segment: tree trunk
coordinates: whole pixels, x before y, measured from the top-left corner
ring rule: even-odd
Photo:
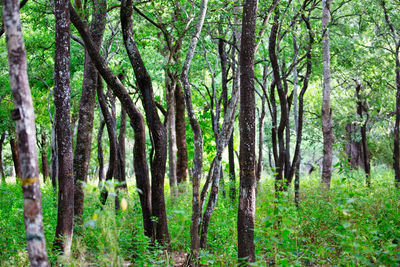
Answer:
[[[89,167],[91,150],[93,126],[94,111],[98,73],[87,51],[85,51],[85,58],[83,79],[81,100],[80,101],[79,119],[78,124],[76,144],[73,162],[74,166],[75,185],[74,202],[74,215],[78,223],[81,224],[84,205],[84,194],[82,182],[87,182],[88,171]],[[92,38],[98,49],[101,45],[106,23],[106,9],[107,7],[106,0],[95,0],[93,3],[93,11],[91,27],[90,29]]]
[[[200,9],[196,26],[195,31],[191,39],[186,57],[183,66],[181,74],[181,80],[184,91],[186,108],[193,133],[194,139],[194,162],[192,184],[193,189],[192,198],[192,220],[190,232],[191,238],[191,256],[194,262],[197,262],[200,249],[199,231],[201,216],[200,189],[200,181],[202,173],[203,149],[203,140],[200,125],[196,117],[193,106],[190,85],[188,76],[191,64],[199,38],[204,22],[207,9],[208,0],[202,0],[200,4]]]
[[[97,69],[107,84],[117,96],[130,119],[130,124],[134,131],[134,137],[135,141],[134,150],[134,165],[136,177],[136,182],[137,186],[140,191],[139,196],[141,202],[145,234],[150,237],[153,237],[151,195],[147,161],[146,160],[146,145],[144,120],[142,115],[135,105],[132,99],[129,95],[126,89],[118,78],[109,68],[106,63],[97,50],[86,29],[86,26],[74,9],[70,3],[69,8],[71,16],[71,20],[83,39],[86,48]]]
[[[182,88],[179,80],[176,83],[175,95],[176,111],[176,122],[175,126],[176,130],[177,159],[177,181],[179,184],[187,181],[188,163],[187,146],[186,137],[186,133],[185,110],[185,101]]]
[[[70,15],[68,9],[68,2],[64,0],[55,0],[56,33],[55,42],[55,72],[54,83],[55,81],[54,96],[55,107],[56,113],[55,118],[57,142],[58,169],[58,183],[59,187],[57,224],[54,245],[54,249],[60,249],[69,258],[71,248],[73,229],[74,201],[74,187],[73,164],[72,141],[70,115],[70,102],[71,96],[69,62],[70,64]]]
[[[55,126],[55,122],[53,122],[52,127],[51,146],[51,157],[50,161],[51,167],[51,176],[52,186],[55,192],[57,189],[57,184],[58,170],[58,166],[57,147],[57,140]]]
[[[46,133],[43,132],[41,135],[42,139],[41,145],[41,149],[42,167],[43,181],[45,182],[46,180],[49,176],[49,169],[47,153],[47,142]]]
[[[99,171],[99,181],[101,184],[104,180],[104,160],[103,156],[102,139],[103,133],[105,125],[105,120],[101,119],[100,125],[97,137],[98,147],[98,153]]]
[[[177,151],[176,125],[175,108],[176,106],[175,99],[176,81],[171,81],[171,79],[167,78],[166,86],[167,90],[167,108],[168,106],[167,115],[168,116],[167,123],[168,130],[169,148],[168,146],[169,154],[168,152],[169,158],[169,176],[170,190],[172,194],[176,192],[177,186],[177,159],[176,155]]]
[[[14,101],[15,109],[13,112],[13,119],[16,120],[16,133],[19,141],[18,146],[21,170],[20,176],[24,201],[24,219],[27,242],[28,253],[31,266],[49,266],[43,229],[43,223],[38,161],[36,145],[35,130],[35,118],[31,93],[28,80],[27,69],[26,55],[21,28],[19,13],[19,1],[15,0],[5,0],[3,3],[3,18],[7,40],[10,85]]]
[[[4,183],[6,182],[5,177],[3,161],[3,146],[5,139],[5,133],[4,131],[1,135],[0,140],[0,174],[2,183]]]
[[[115,122],[111,114],[108,109],[105,96],[103,90],[103,86],[102,81],[99,75],[97,85],[97,91],[98,99],[104,119],[106,126],[109,138],[109,145],[110,149],[109,156],[109,162],[105,181],[111,181],[116,172],[116,161],[118,157],[117,154],[117,139],[115,129]],[[108,196],[108,192],[105,183],[101,191],[100,200],[103,206],[105,204]]]
[[[152,198],[153,216],[157,219],[154,220],[156,232],[155,235],[158,242],[164,245],[169,243],[169,237],[165,204],[164,193],[164,180],[167,155],[167,137],[166,130],[159,117],[154,99],[151,79],[146,69],[133,37],[132,26],[132,22],[133,4],[132,0],[125,0],[121,2],[121,23],[124,42],[126,50],[135,74],[137,83],[142,95],[142,103],[145,110],[147,123],[150,130],[153,142],[154,152],[154,156],[151,160]]]
[[[251,262],[255,261],[254,227],[255,217],[256,188],[255,165],[255,99],[254,76],[255,29],[256,25],[258,0],[245,0],[243,8],[242,29],[240,52],[240,111],[239,115],[240,131],[240,179],[239,202],[237,226],[238,236],[238,255],[239,261],[246,265]]]
[[[125,143],[126,129],[126,125],[127,115],[125,109],[121,108],[120,121],[120,127],[118,139],[118,150],[119,170],[119,182],[122,184],[118,187],[126,189],[127,188],[126,179],[126,150]]]
[[[21,169],[19,156],[18,145],[16,139],[13,137],[11,137],[9,141],[10,141],[10,144],[14,166],[16,177],[18,179],[22,178]],[[11,135],[13,133],[10,133],[10,137]]]
[[[400,120],[400,54],[399,56],[400,50],[400,38],[396,46],[395,58],[396,62],[396,85],[397,89],[396,98],[396,115],[394,131],[394,145],[393,156],[394,162],[393,164],[395,172],[395,183],[397,188],[400,188],[400,146],[399,134]]]
[[[333,143],[332,120],[332,114],[330,102],[331,87],[330,82],[331,75],[330,72],[330,56],[329,33],[329,29],[328,25],[330,20],[330,10],[331,0],[323,0],[322,3],[323,7],[322,24],[323,32],[322,36],[323,40],[323,74],[324,78],[323,85],[323,101],[321,110],[322,118],[323,144],[323,161],[321,182],[326,189],[329,190],[331,181],[332,169],[332,157]]]

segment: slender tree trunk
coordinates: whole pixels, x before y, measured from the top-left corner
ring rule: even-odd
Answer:
[[[191,256],[195,265],[197,261],[200,249],[199,231],[201,216],[200,189],[200,181],[202,173],[203,147],[203,140],[200,126],[195,114],[192,101],[191,90],[188,76],[191,64],[199,38],[204,22],[207,9],[208,0],[202,0],[200,4],[200,9],[196,26],[195,31],[191,39],[186,57],[183,66],[181,74],[181,80],[184,91],[186,108],[193,133],[194,139],[194,162],[192,184],[193,189],[192,198],[192,220],[190,232],[191,238]]]
[[[20,179],[22,177],[20,163],[18,148],[18,144],[15,138],[13,137],[11,137],[10,140],[10,144],[14,166],[16,177],[18,179]],[[11,135],[11,133],[10,132],[10,137]]]
[[[2,183],[4,183],[6,182],[5,177],[3,161],[3,146],[5,139],[5,132],[3,132],[0,137],[0,174]]]
[[[166,86],[167,90],[167,104],[168,108],[167,113],[168,118],[167,121],[168,132],[169,146],[168,148],[169,152],[169,177],[170,189],[172,194],[176,192],[177,186],[177,156],[176,158],[177,150],[176,127],[175,107],[176,107],[175,99],[176,81],[171,81],[171,79],[167,78]]]
[[[55,126],[55,122],[53,122],[52,127],[51,146],[51,157],[50,161],[51,167],[51,176],[52,186],[55,192],[57,189],[57,184],[58,170],[58,166],[57,147],[57,140]]]
[[[42,168],[43,179],[44,183],[49,176],[49,168],[47,154],[47,142],[46,133],[43,132],[41,135],[42,140],[41,143],[42,147],[41,148]]]
[[[73,231],[74,199],[74,186],[73,165],[72,142],[70,115],[70,102],[71,96],[69,62],[70,64],[70,16],[68,8],[68,2],[65,0],[55,0],[56,33],[55,42],[55,75],[54,79],[55,83],[54,96],[55,107],[56,113],[55,118],[57,142],[58,168],[58,183],[59,187],[57,224],[54,245],[54,249],[60,249],[68,258],[70,254]]]
[[[240,52],[240,111],[239,115],[240,131],[240,179],[239,202],[237,228],[238,232],[238,255],[239,261],[247,265],[251,262],[255,262],[255,255],[254,232],[256,192],[255,161],[256,154],[255,151],[255,99],[254,76],[255,29],[256,25],[258,0],[245,0],[243,8],[242,33]]]
[[[140,191],[139,196],[141,202],[145,234],[150,237],[153,237],[151,195],[148,168],[146,157],[146,145],[144,120],[142,115],[135,105],[132,99],[129,95],[126,89],[118,78],[109,68],[106,63],[97,50],[90,36],[86,30],[86,26],[74,9],[70,3],[69,8],[71,16],[71,20],[83,39],[86,48],[97,69],[107,84],[117,96],[130,119],[130,124],[134,131],[134,137],[135,141],[134,150],[134,165],[136,177],[136,182],[137,186]]]
[[[103,86],[100,75],[97,84],[97,91],[98,99],[104,119],[106,126],[109,138],[109,146],[110,148],[108,169],[106,175],[106,181],[110,181],[114,176],[116,172],[116,161],[118,157],[117,154],[117,139],[115,129],[115,122],[112,115],[108,109],[105,96],[103,90]],[[108,195],[108,191],[105,184],[101,190],[100,201],[104,205],[107,199]]]
[[[35,130],[35,118],[31,93],[28,80],[26,56],[19,15],[19,0],[5,0],[3,3],[3,18],[7,40],[10,85],[14,101],[15,109],[13,112],[13,119],[16,120],[16,133],[19,141],[18,146],[21,170],[20,176],[24,201],[24,219],[30,265],[35,267],[38,266],[49,266],[43,229],[43,223],[38,161],[36,145]]]
[[[400,38],[396,46],[395,58],[396,62],[396,85],[397,89],[396,98],[396,115],[394,133],[394,145],[393,156],[394,162],[393,164],[395,172],[395,183],[397,188],[400,188],[400,146],[399,132],[400,122],[400,54]]]
[[[91,150],[93,126],[94,111],[98,73],[87,51],[85,51],[85,59],[83,79],[81,100],[80,101],[79,119],[78,124],[76,144],[73,162],[74,166],[75,185],[74,202],[74,213],[77,223],[81,224],[84,205],[84,194],[82,182],[87,182],[88,171],[89,167]],[[92,38],[98,49],[101,45],[106,23],[106,11],[107,5],[106,0],[94,0],[93,5],[93,11],[91,27],[90,29]]]
[[[329,190],[331,181],[332,169],[332,157],[333,143],[332,120],[332,114],[330,102],[331,87],[330,82],[330,56],[329,33],[329,29],[328,25],[330,20],[330,10],[331,0],[322,0],[323,10],[322,20],[323,36],[323,74],[324,78],[323,85],[323,100],[321,112],[322,116],[323,145],[323,159],[322,176],[321,181],[324,187]]]
[[[151,79],[147,71],[133,37],[132,26],[132,22],[133,4],[132,0],[123,0],[121,3],[121,23],[124,42],[126,50],[135,74],[137,83],[142,95],[142,103],[144,107],[146,115],[146,120],[150,130],[153,142],[154,152],[154,157],[151,158],[152,200],[153,215],[156,219],[154,222],[156,231],[155,235],[156,239],[159,243],[164,245],[169,243],[169,237],[167,219],[164,195],[164,180],[167,155],[167,137],[166,130],[159,117],[157,109],[155,104]]]
[[[176,111],[176,119],[175,123],[176,133],[177,157],[177,182],[179,183],[186,182],[188,169],[188,159],[187,150],[186,133],[185,110],[185,101],[182,88],[179,80],[176,83],[175,95]]]
[[[118,188],[122,188],[126,189],[127,188],[126,179],[126,149],[125,145],[126,127],[127,114],[124,108],[122,106],[121,110],[120,119],[120,126],[118,140],[118,150],[119,170],[119,182],[122,183]]]
[[[103,133],[105,125],[105,120],[101,119],[100,125],[97,137],[98,147],[98,153],[99,171],[99,181],[101,184],[104,180],[104,160],[103,156],[102,139]]]

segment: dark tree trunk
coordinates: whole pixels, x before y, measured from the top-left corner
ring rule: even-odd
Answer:
[[[333,141],[332,122],[332,118],[330,100],[331,89],[330,80],[330,56],[329,33],[329,29],[328,25],[330,20],[330,8],[331,0],[322,0],[323,10],[322,20],[323,36],[323,73],[324,77],[323,86],[323,101],[321,110],[322,118],[323,146],[323,159],[322,176],[321,181],[324,187],[329,190],[331,181],[332,169],[332,159]]]
[[[18,179],[22,178],[21,177],[21,171],[19,155],[18,150],[18,145],[16,139],[13,137],[11,137],[10,140],[9,139],[12,154],[12,158],[13,160],[16,177]],[[11,135],[13,133],[10,133],[10,137]]]
[[[97,91],[98,99],[100,106],[104,119],[106,126],[109,138],[109,146],[110,148],[108,169],[106,175],[106,181],[110,181],[113,177],[116,172],[116,162],[118,158],[117,151],[117,138],[115,130],[115,122],[112,115],[109,111],[107,105],[106,99],[103,90],[103,86],[102,81],[100,75],[97,84]],[[105,184],[101,191],[100,200],[103,206],[106,201],[108,196],[108,192]]]
[[[54,96],[55,108],[56,112],[55,116],[57,143],[58,167],[59,165],[58,176],[59,193],[58,196],[58,210],[56,231],[54,245],[54,249],[59,249],[68,257],[70,254],[72,240],[73,230],[74,202],[74,186],[73,165],[72,142],[70,115],[70,102],[71,96],[69,62],[70,64],[70,16],[68,8],[68,2],[64,0],[55,0],[56,33],[55,42],[55,72],[54,83],[55,81]]]
[[[179,183],[186,182],[187,177],[188,165],[187,145],[186,140],[186,133],[185,110],[185,102],[182,88],[179,81],[176,84],[175,96],[176,110],[176,118],[175,125],[176,129],[177,159],[177,182]]]
[[[121,21],[124,43],[132,66],[135,74],[137,83],[142,95],[142,102],[145,110],[147,123],[150,130],[153,142],[154,152],[154,156],[151,160],[152,186],[152,215],[156,218],[155,222],[156,236],[157,241],[163,244],[169,243],[169,237],[164,196],[164,180],[167,155],[167,139],[166,130],[159,117],[154,99],[151,79],[141,58],[139,51],[133,38],[132,25],[132,21],[133,5],[132,0],[123,0],[121,6]]]
[[[100,125],[97,137],[98,138],[97,143],[98,141],[98,153],[99,171],[99,181],[101,184],[104,180],[104,160],[103,156],[102,139],[103,133],[105,125],[105,120],[101,119]]]
[[[130,119],[130,124],[134,131],[134,137],[135,141],[134,150],[134,164],[137,186],[140,191],[139,196],[141,202],[143,217],[144,228],[146,236],[153,237],[152,217],[151,196],[148,169],[146,158],[146,145],[144,120],[142,115],[135,105],[132,99],[129,95],[126,89],[121,82],[108,67],[106,63],[97,50],[86,29],[86,26],[74,9],[70,3],[69,5],[71,20],[79,32],[85,44],[85,46],[89,54],[97,69],[107,84],[117,96]]]
[[[119,177],[119,182],[122,183],[119,187],[120,188],[127,188],[126,179],[126,150],[125,145],[126,127],[126,123],[127,115],[125,109],[121,108],[120,122],[120,126],[118,140],[118,150],[119,172],[118,179]]]
[[[73,162],[74,166],[75,185],[74,202],[74,215],[78,223],[82,223],[82,217],[84,205],[84,194],[83,187],[81,182],[87,182],[88,171],[89,167],[91,150],[95,101],[98,73],[89,55],[85,50],[85,59],[83,79],[81,100],[80,101],[79,119],[78,124],[76,144]],[[98,50],[101,45],[106,23],[106,9],[107,7],[106,0],[94,0],[93,5],[93,11],[91,27],[90,29],[92,38]]]
[[[4,183],[6,182],[5,177],[3,161],[3,146],[5,139],[5,133],[4,131],[1,135],[0,140],[0,174],[2,183]]]
[[[240,111],[239,115],[240,131],[240,179],[239,202],[237,228],[238,234],[238,255],[239,261],[246,264],[255,261],[254,227],[255,215],[256,189],[255,164],[255,99],[254,76],[255,29],[256,25],[258,0],[245,0],[243,8],[242,33],[240,52]]]
[[[20,176],[24,201],[24,219],[28,253],[31,266],[49,266],[43,229],[42,209],[39,176],[39,170],[36,145],[35,130],[35,118],[31,93],[28,80],[27,69],[26,55],[21,28],[19,13],[19,0],[5,0],[3,3],[3,19],[6,33],[9,68],[10,85],[14,101],[15,109],[13,113],[13,119],[16,120],[16,134],[19,141],[18,146],[21,170]]]
[[[46,133],[43,132],[41,135],[42,138],[41,143],[41,149],[42,167],[43,181],[45,182],[46,180],[49,176],[49,169],[47,153],[47,142]]]

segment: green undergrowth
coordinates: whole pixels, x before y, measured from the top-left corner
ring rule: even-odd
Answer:
[[[322,192],[319,181],[319,174],[309,177],[303,177],[301,183],[301,195],[299,209],[294,205],[292,189],[275,200],[273,178],[264,179],[259,186],[257,198],[255,235],[257,266],[275,265],[282,266],[319,266],[323,265],[358,266],[394,266],[400,264],[400,193],[394,189],[392,171],[380,168],[373,170],[371,177],[372,183],[371,189],[365,186],[365,174],[360,171],[341,170],[334,175],[330,192]],[[168,249],[155,245],[150,245],[150,240],[144,235],[138,194],[133,184],[129,187],[129,193],[122,193],[120,197],[128,200],[128,208],[124,211],[114,211],[115,194],[111,192],[105,207],[101,207],[99,200],[99,190],[96,184],[86,186],[85,208],[82,226],[75,226],[72,254],[69,260],[51,252],[57,217],[57,196],[49,184],[42,185],[42,196],[45,234],[49,256],[52,264],[62,264],[66,266],[161,266],[174,263],[173,252],[190,252],[191,190],[189,184],[181,187],[178,194],[170,195],[168,185],[166,185],[166,203],[171,243]],[[25,243],[22,194],[19,186],[14,183],[0,184],[0,266],[25,266],[29,265]],[[237,202],[223,197],[221,193],[210,224],[207,249],[200,253],[200,263],[205,265],[230,266],[237,264],[237,233],[236,228]]]

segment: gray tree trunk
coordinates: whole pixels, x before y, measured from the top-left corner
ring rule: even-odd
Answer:
[[[330,54],[329,33],[329,29],[328,25],[330,20],[330,10],[331,0],[322,0],[323,10],[322,20],[323,36],[323,77],[324,75],[323,84],[323,100],[321,112],[322,116],[323,145],[323,159],[322,174],[321,181],[325,188],[329,190],[331,181],[332,169],[332,158],[333,142],[332,121],[331,106],[330,102],[331,88],[330,80],[331,76],[330,69]]]
[[[57,139],[58,173],[58,184],[59,188],[58,199],[58,208],[57,223],[54,244],[54,250],[60,249],[67,258],[70,254],[72,241],[73,229],[74,201],[74,185],[73,166],[72,143],[70,112],[71,91],[70,84],[70,16],[68,8],[68,1],[64,0],[55,0],[56,33],[55,40],[55,75],[54,80],[55,84],[54,93],[54,98],[56,114],[55,117],[55,127]]]
[[[44,232],[43,231],[43,222],[38,162],[35,133],[35,118],[31,94],[29,86],[27,71],[26,54],[21,29],[19,13],[19,0],[5,0],[3,3],[3,19],[5,27],[7,42],[10,84],[15,106],[13,113],[13,119],[16,120],[16,133],[18,137],[18,147],[20,159],[21,173],[21,182],[24,201],[24,219],[27,242],[28,253],[31,266],[48,266],[49,264],[46,249]]]

